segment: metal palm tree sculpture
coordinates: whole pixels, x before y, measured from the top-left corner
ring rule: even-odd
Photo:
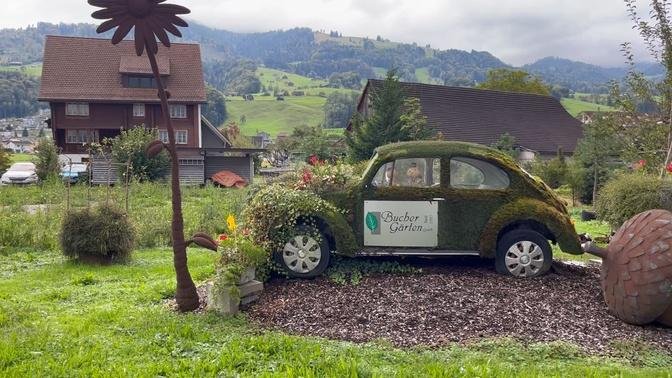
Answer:
[[[199,307],[199,297],[188,269],[179,180],[179,164],[175,145],[175,136],[171,121],[167,100],[168,96],[161,79],[156,59],[158,49],[157,38],[165,47],[170,47],[170,41],[167,32],[181,38],[181,34],[175,25],[187,28],[188,24],[177,15],[190,13],[189,9],[178,5],[162,4],[165,0],[88,0],[89,5],[104,8],[93,13],[92,17],[98,19],[108,19],[97,28],[97,33],[103,33],[117,27],[111,42],[118,45],[134,27],[135,34],[135,50],[139,57],[146,50],[157,85],[164,120],[170,141],[167,145],[159,141],[152,142],[147,149],[148,155],[156,155],[166,148],[171,159],[172,214],[172,242],[177,283],[176,300],[180,311],[192,311]]]

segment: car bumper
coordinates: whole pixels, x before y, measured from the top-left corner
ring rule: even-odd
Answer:
[[[25,185],[34,184],[38,182],[38,178],[28,178],[24,179],[4,179],[1,181],[2,185]]]

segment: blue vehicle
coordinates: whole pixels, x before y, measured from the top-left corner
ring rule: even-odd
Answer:
[[[72,184],[79,182],[80,178],[88,171],[88,167],[86,163],[73,163],[64,165],[60,171],[60,175],[63,181]]]

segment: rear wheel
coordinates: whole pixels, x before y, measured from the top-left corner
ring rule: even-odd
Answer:
[[[552,251],[547,239],[542,235],[535,231],[524,229],[520,229],[511,231],[504,235],[498,243],[495,266],[498,273],[521,278],[527,278],[536,277],[544,274],[550,269],[552,262]]]
[[[325,237],[318,231],[306,226],[299,226],[295,230],[286,240],[285,244],[275,255],[275,259],[278,264],[289,276],[300,278],[311,278],[321,275],[326,269],[329,263],[330,257],[330,251]]]

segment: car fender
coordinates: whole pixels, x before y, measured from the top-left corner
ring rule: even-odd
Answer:
[[[530,221],[544,226],[550,232],[562,251],[571,254],[583,254],[580,241],[570,217],[551,206],[541,201],[533,199],[520,199],[503,206],[492,215],[481,234],[479,250],[483,257],[494,257],[501,231],[508,226],[523,222]]]
[[[358,246],[355,235],[351,226],[344,215],[336,211],[325,209],[326,210],[306,214],[305,217],[316,219],[321,227],[326,227],[328,232],[327,236],[332,238],[334,248],[336,253],[347,256],[354,257],[358,251]]]

